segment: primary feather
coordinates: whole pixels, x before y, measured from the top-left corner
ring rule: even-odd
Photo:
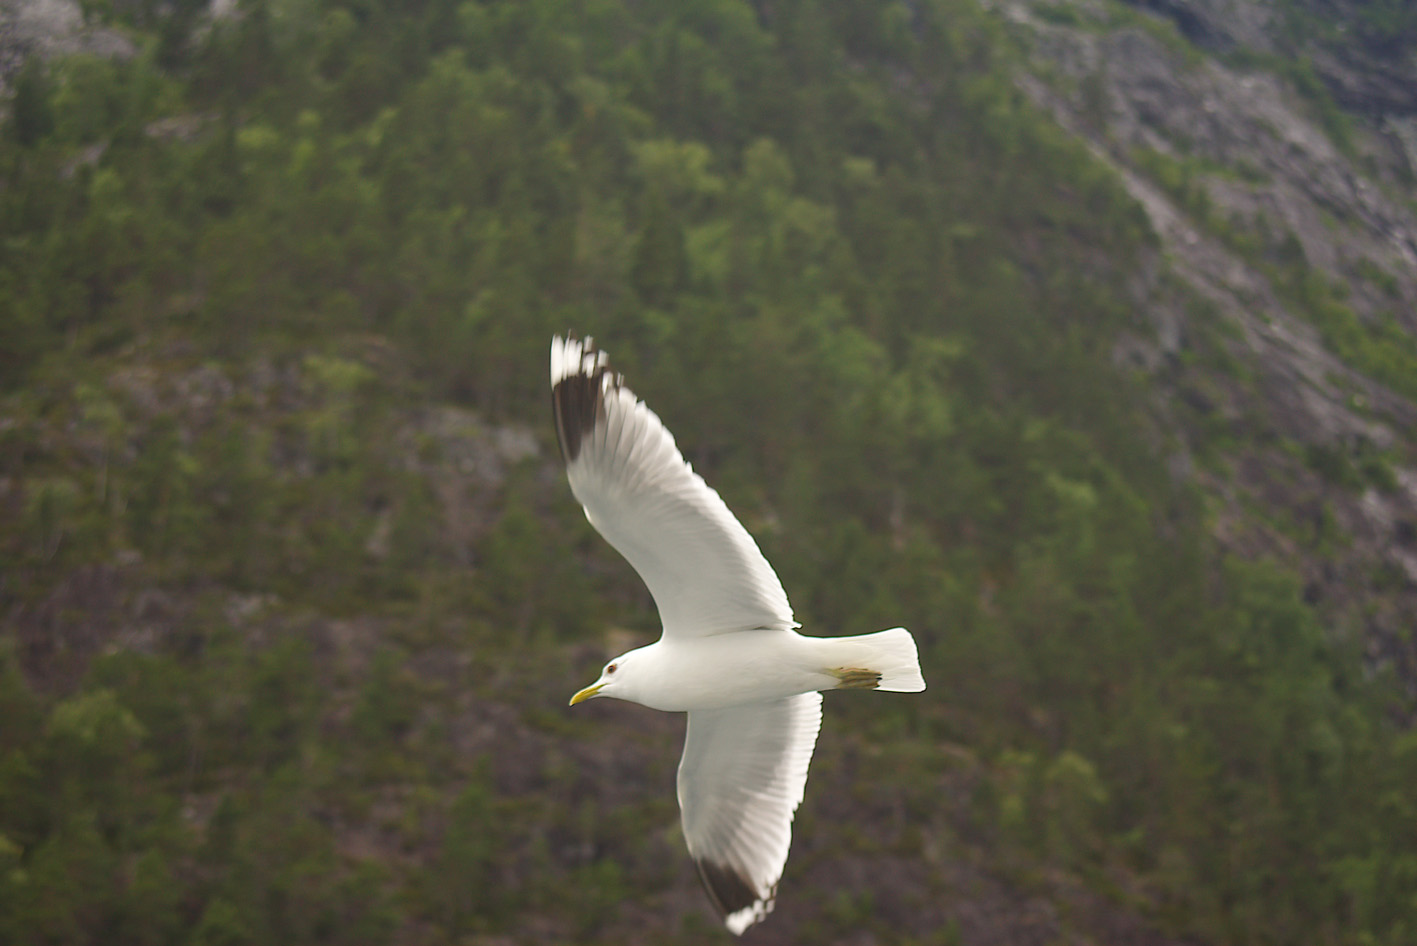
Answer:
[[[551,345],[552,408],[572,490],[593,526],[630,562],[652,593],[667,636],[704,635],[747,629],[788,629],[796,626],[783,586],[750,535],[723,502],[683,458],[672,436],[653,412],[629,390],[590,340],[557,339]]]
[[[683,756],[678,770],[677,786],[686,843],[710,895],[731,931],[738,934],[772,910],[778,882],[788,855],[793,814],[801,801],[821,719],[821,694],[813,692],[766,704],[690,712]]]

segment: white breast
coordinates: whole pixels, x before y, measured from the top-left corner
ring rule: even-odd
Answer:
[[[665,638],[639,652],[636,702],[665,712],[710,709],[773,701],[834,686],[837,681],[826,673],[820,652],[821,639],[805,637],[792,631],[765,631],[755,630],[695,638]]]

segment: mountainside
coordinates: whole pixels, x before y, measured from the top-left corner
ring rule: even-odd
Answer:
[[[607,658],[659,632],[648,593],[585,520],[566,487],[548,415],[547,350],[553,332],[592,333],[763,547],[808,633],[848,635],[904,623],[921,643],[924,695],[831,694],[776,912],[744,938],[757,943],[1407,944],[1417,929],[1417,444],[1417,113],[1410,83],[1417,26],[1405,3],[978,0],[625,3],[620,0],[242,0],[234,4],[0,0],[0,239],[0,943],[724,943],[681,840],[673,785],[684,721],[610,700],[565,707]]]
[[[1174,458],[1210,495],[1220,541],[1246,557],[1276,556],[1304,575],[1306,595],[1335,633],[1363,639],[1374,664],[1387,665],[1417,694],[1417,301],[1417,154],[1410,134],[1417,111],[1412,16],[1380,35],[1355,5],[1285,4],[1231,3],[1155,4],[1176,23],[1139,19],[1122,5],[1014,3],[1001,8],[1033,52],[1021,82],[1028,94],[1113,168],[1147,215],[1169,259],[1142,289],[1157,332],[1152,340],[1125,340],[1118,351],[1154,380],[1161,427],[1176,438]],[[1324,14],[1327,38],[1310,36]]]

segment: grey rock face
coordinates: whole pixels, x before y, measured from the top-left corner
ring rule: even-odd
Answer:
[[[1136,5],[1172,19],[1187,38],[1198,46],[1211,51],[1226,52],[1242,48],[1268,52],[1273,51],[1273,10],[1269,5],[1241,0],[1137,0]]]
[[[1081,6],[1083,25],[1043,10],[1043,0],[1011,0],[1000,9],[1024,33],[1035,54],[1033,68],[1018,81],[1027,94],[1115,169],[1161,239],[1164,261],[1137,291],[1141,337],[1119,340],[1116,356],[1151,372],[1157,387],[1156,422],[1188,452],[1206,452],[1207,430],[1229,429],[1235,436],[1218,461],[1199,463],[1182,454],[1172,467],[1201,484],[1213,497],[1217,539],[1241,555],[1280,557],[1304,574],[1308,597],[1340,636],[1361,634],[1374,661],[1396,663],[1412,694],[1417,692],[1417,559],[1403,536],[1417,535],[1417,402],[1341,357],[1291,283],[1303,271],[1367,331],[1381,324],[1417,336],[1417,122],[1401,111],[1417,91],[1417,75],[1399,81],[1381,56],[1358,64],[1354,46],[1316,46],[1315,67],[1329,84],[1350,79],[1355,112],[1338,118],[1292,82],[1278,57],[1286,41],[1269,5],[1251,0],[1153,0],[1146,4],[1177,24],[1116,16],[1103,6]],[[1332,467],[1349,470],[1365,464],[1391,465],[1384,483],[1335,482]],[[1210,357],[1193,350],[1207,337]]]
[[[73,0],[0,0],[0,94],[8,95],[10,80],[30,55],[38,55],[47,58],[58,55],[82,53],[115,58],[128,58],[137,52],[131,40],[116,31],[86,25],[78,3]]]
[[[1417,59],[1412,54],[1417,37],[1385,33],[1364,16],[1364,4],[1355,0],[1307,0],[1287,5],[1282,13],[1271,3],[1258,0],[1128,0],[1137,6],[1171,19],[1187,39],[1208,52],[1223,54],[1256,52],[1309,61],[1337,101],[1351,111],[1371,117],[1417,114]]]

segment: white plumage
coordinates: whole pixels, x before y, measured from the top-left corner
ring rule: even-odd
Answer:
[[[704,879],[729,929],[737,935],[769,913],[790,845],[792,816],[802,800],[808,769],[820,727],[822,696],[815,691],[768,703],[690,713],[683,758],[678,773],[677,786],[686,843],[696,863],[733,865],[754,895],[751,903],[734,910],[718,899],[713,880]]]
[[[782,585],[753,540],[719,496],[684,461],[671,434],[643,402],[639,401],[610,369],[605,355],[573,339],[552,346],[552,383],[591,381],[591,395],[603,399],[593,426],[580,442],[576,457],[568,458],[567,469],[573,492],[581,502],[591,523],[635,568],[652,593],[664,625],[676,634],[705,634],[756,627],[786,629],[796,626]]]
[[[717,494],[691,468],[656,415],[632,394],[589,339],[554,339],[550,350],[553,409],[571,488],[593,526],[631,563],[650,589],[664,626],[660,641],[627,653],[607,664],[598,682],[573,696],[572,704],[597,696],[614,696],[666,711],[689,711],[685,748],[677,779],[685,839],[710,898],[732,932],[739,933],[769,914],[788,853],[792,816],[801,799],[821,720],[821,689],[866,688],[912,692],[924,689],[913,638],[902,628],[852,638],[816,638],[799,635],[782,585],[754,541]]]

